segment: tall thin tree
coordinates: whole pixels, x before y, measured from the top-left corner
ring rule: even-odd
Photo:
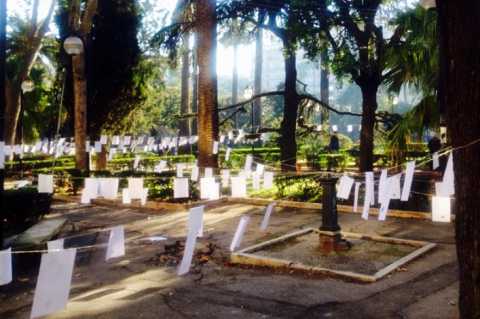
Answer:
[[[216,60],[217,23],[216,22],[216,0],[197,0],[195,11],[195,26],[198,38],[197,49],[198,66],[199,70],[198,79],[198,133],[199,137],[198,144],[199,153],[198,160],[199,167],[218,167],[217,155],[213,153],[213,145],[214,141],[218,140],[218,112],[217,89]]]

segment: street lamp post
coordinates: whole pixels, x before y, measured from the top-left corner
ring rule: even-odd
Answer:
[[[19,127],[18,134],[19,132],[20,142],[20,147],[22,148],[22,152],[19,156],[20,170],[21,177],[22,179],[24,174],[23,165],[23,155],[24,133],[24,123],[25,101],[25,94],[33,91],[35,87],[34,86],[34,82],[28,79],[24,81],[23,81],[21,85],[20,111]]]

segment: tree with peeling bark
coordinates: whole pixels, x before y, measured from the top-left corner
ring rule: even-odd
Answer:
[[[70,30],[73,30],[74,34],[82,39],[85,48],[82,53],[72,56],[73,81],[74,93],[74,123],[75,153],[75,161],[77,169],[84,170],[88,169],[88,159],[86,150],[87,130],[87,84],[85,58],[85,49],[88,49],[87,42],[87,37],[92,28],[93,20],[97,10],[97,0],[89,0],[84,7],[81,5],[80,0],[72,0],[70,4],[69,15],[69,24]],[[83,7],[85,11],[80,10]]]
[[[480,19],[480,2],[463,0],[451,1],[437,0],[437,4],[440,38],[440,87],[439,94],[440,104],[444,106],[446,110],[448,130],[453,149],[458,148],[453,154],[455,177],[455,206],[454,204],[457,253],[459,268],[459,303],[460,317],[466,319],[480,319],[480,190],[478,183],[480,172],[480,114],[478,110],[480,103],[480,54],[480,29],[477,24]]]
[[[21,111],[21,86],[24,81],[28,79],[30,73],[37,59],[43,43],[44,38],[49,29],[49,25],[52,19],[53,14],[56,2],[55,0],[51,1],[47,15],[41,22],[38,21],[39,17],[39,0],[35,0],[32,4],[31,17],[28,27],[29,29],[24,48],[22,48],[21,56],[16,73],[6,78],[6,102],[4,126],[4,137],[6,144],[12,145],[15,144],[16,133]]]

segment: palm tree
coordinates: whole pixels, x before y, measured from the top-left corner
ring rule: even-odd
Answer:
[[[217,155],[213,153],[213,145],[214,141],[218,140],[218,112],[217,89],[216,60],[216,0],[197,0],[195,3],[195,27],[197,35],[197,55],[199,72],[198,77],[198,146],[199,151],[198,164],[201,167],[218,167]]]

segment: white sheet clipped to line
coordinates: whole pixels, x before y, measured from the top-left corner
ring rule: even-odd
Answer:
[[[451,220],[451,199],[448,197],[437,196],[433,196],[432,199],[432,221],[435,222],[450,222]]]
[[[0,253],[0,286],[9,284],[12,280],[12,259],[11,248],[7,248],[9,249],[1,250]]]
[[[351,190],[354,183],[354,179],[348,176],[344,175],[340,178],[337,194],[337,198],[346,199],[350,197]]]
[[[221,183],[222,187],[227,187],[229,186],[230,174],[230,170],[226,169],[222,169],[224,170],[221,170]]]
[[[395,179],[396,179],[393,175],[392,177],[388,177],[384,183],[384,189],[383,189],[381,197],[379,197],[380,208],[378,216],[378,220],[382,221],[386,220],[386,218],[394,189]]]
[[[371,204],[371,200],[374,196],[374,177],[373,172],[366,172],[365,175],[365,192],[364,205],[362,213],[362,217],[364,220],[368,220],[370,206]]]
[[[220,184],[216,182],[214,177],[205,177],[200,179],[200,198],[203,199],[211,200],[215,200],[220,198]]]
[[[244,171],[249,172],[252,170],[253,158],[254,157],[250,154],[246,156],[246,158],[244,167]]]
[[[148,197],[148,190],[147,188],[143,188],[140,200],[142,206],[146,205],[146,204]]]
[[[261,179],[261,175],[257,172],[254,172],[252,175],[252,186],[253,190],[260,190]]]
[[[141,199],[143,195],[144,191],[143,190],[143,178],[128,178],[128,188],[131,200],[132,199]]]
[[[60,239],[48,241],[47,244],[47,248],[49,252],[63,250],[64,248],[64,238],[60,238]]]
[[[189,196],[189,185],[188,178],[174,178],[174,185],[173,183],[174,191],[174,198],[188,198]]]
[[[53,175],[49,175],[39,174],[38,177],[38,192],[41,193],[53,193]]]
[[[240,220],[233,238],[230,247],[230,251],[235,251],[235,249],[239,248],[248,224],[250,220],[250,216],[242,216]]]
[[[178,178],[182,178],[183,176],[183,171],[185,167],[185,164],[183,163],[177,163],[176,166],[176,177]]]
[[[99,195],[107,199],[113,200],[116,199],[118,194],[119,180],[118,178],[101,178],[97,181],[99,181]]]
[[[273,212],[274,208],[276,205],[276,203],[274,201],[267,206],[264,216],[264,217],[261,223],[260,228],[263,232],[264,231],[267,229],[271,215]]]
[[[123,256],[125,255],[124,227],[122,226],[116,226],[110,229],[110,231],[108,243],[106,255],[106,260]]]
[[[432,166],[434,170],[438,168],[439,166],[439,156],[438,152],[434,152],[432,155]]]
[[[453,158],[452,153],[450,153],[448,159],[444,174],[442,184],[443,182],[443,190],[445,194],[448,194],[448,196],[454,195],[455,193],[454,180],[454,169]]]
[[[228,161],[230,159],[231,151],[232,149],[229,147],[228,147],[225,154],[225,161]]]
[[[273,188],[274,173],[266,171],[265,173],[264,171],[263,188],[265,189],[269,189]]]
[[[354,193],[354,199],[353,212],[358,212],[358,205],[359,191],[361,183],[362,182],[355,182]]]
[[[188,224],[188,229],[186,242],[182,260],[179,267],[177,271],[177,275],[181,276],[186,274],[189,272],[191,265],[197,237],[202,228],[203,220],[203,206],[190,209]]]
[[[133,166],[133,168],[134,170],[138,168],[140,161],[140,157],[139,155],[135,155]]]
[[[194,181],[198,181],[199,175],[199,167],[196,165],[195,164],[192,168],[191,175],[191,180]]]
[[[218,141],[214,141],[213,143],[212,152],[214,154],[218,154],[219,147],[219,143]]]
[[[42,254],[40,267],[34,296],[32,309],[30,318],[36,318],[48,315],[64,309],[68,302],[69,295],[74,264],[76,253],[76,248]]]
[[[246,177],[242,176],[238,176],[236,177],[231,177],[231,196],[234,197],[246,197],[247,195],[246,181]]]
[[[212,178],[213,176],[213,168],[211,167],[205,167],[204,172],[204,177],[207,178]]]
[[[387,171],[387,169],[382,169],[381,172],[379,180],[378,189],[378,203],[382,203],[382,199],[385,195],[387,184],[386,186],[388,176]]]
[[[122,188],[122,204],[131,204],[131,200],[130,193],[128,188],[124,188],[123,190]]]
[[[265,166],[262,164],[257,164],[256,167],[256,173],[260,176],[262,176],[263,175],[265,170]]]
[[[415,167],[415,161],[412,161],[407,163],[407,167],[406,168],[404,184],[403,185],[401,197],[401,201],[408,201],[410,194],[412,184],[414,175]]]
[[[391,184],[392,188],[391,199],[400,199],[401,197],[401,179],[402,173],[400,173],[390,177],[391,179],[392,177]]]

